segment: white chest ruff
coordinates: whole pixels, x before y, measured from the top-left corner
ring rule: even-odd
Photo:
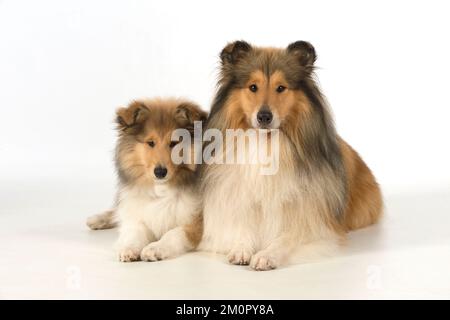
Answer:
[[[199,248],[203,250],[223,253],[227,253],[238,241],[251,242],[254,247],[264,247],[280,234],[289,218],[284,212],[287,204],[296,204],[301,201],[302,195],[301,183],[294,167],[285,159],[289,157],[282,158],[290,150],[286,150],[289,146],[285,144],[285,149],[280,150],[280,164],[278,172],[273,175],[262,175],[260,165],[254,164],[218,165],[211,167],[206,177],[206,191],[204,195],[203,209],[204,219],[204,235]]]
[[[138,223],[143,223],[154,235],[156,239],[160,239],[166,232],[176,227],[190,222],[195,214],[198,212],[198,201],[191,192],[182,191],[176,188],[163,185],[157,185],[149,189],[126,187],[121,192],[117,209],[120,222],[122,225]]]

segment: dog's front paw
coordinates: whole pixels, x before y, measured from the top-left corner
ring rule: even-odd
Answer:
[[[250,267],[255,270],[258,271],[265,271],[274,269],[278,267],[279,265],[279,261],[272,255],[268,252],[263,250],[259,252],[253,256],[250,262]]]
[[[229,254],[227,256],[229,263],[237,265],[248,265],[252,256],[253,252],[249,249],[243,248],[238,248],[240,249],[235,249],[231,250]]]
[[[140,256],[142,261],[157,261],[167,259],[173,256],[173,255],[170,249],[166,246],[164,246],[158,243],[159,242],[153,242],[155,243],[151,243],[144,248],[141,252]]]
[[[138,261],[140,257],[140,253],[139,250],[131,248],[127,248],[119,250],[119,260],[122,262],[127,262]]]

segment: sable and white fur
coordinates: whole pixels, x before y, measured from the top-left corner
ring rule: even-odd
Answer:
[[[120,221],[119,238],[116,246],[121,261],[130,261],[139,259],[147,261],[155,261],[175,257],[194,248],[196,244],[191,242],[186,233],[185,227],[191,224],[198,219],[200,208],[198,200],[192,191],[180,190],[175,187],[155,184],[152,188],[132,187],[124,187],[120,192],[117,209],[117,213]]]
[[[295,42],[285,49],[257,48],[243,41],[237,41],[226,46],[221,54],[221,66],[218,90],[205,129],[215,128],[223,132],[227,129],[279,129],[280,154],[278,172],[274,175],[260,175],[259,164],[203,165],[200,171],[203,205],[204,233],[198,249],[226,254],[231,264],[249,264],[254,270],[271,270],[298,257],[295,261],[308,261],[333,251],[344,239],[347,231],[369,225],[377,221],[382,211],[381,193],[373,175],[355,151],[337,135],[325,100],[313,78],[313,64],[316,58],[315,50],[309,43],[302,41]],[[267,127],[258,127],[254,116],[262,109],[271,111],[274,120]],[[254,155],[256,146],[248,146],[245,152]]]
[[[193,131],[193,121],[203,121],[207,116],[194,103],[178,100],[147,100],[133,102],[128,107],[119,109],[117,113],[119,136],[116,151],[116,165],[120,182],[115,209],[89,218],[87,224],[92,229],[104,229],[119,226],[119,238],[116,244],[119,260],[124,262],[137,260],[154,261],[175,257],[194,248],[200,240],[202,223],[200,202],[194,190],[194,166],[187,164],[175,165],[171,159],[171,149],[174,143],[171,139],[172,130],[183,128]],[[156,168],[165,168],[167,173],[164,177],[156,175]]]

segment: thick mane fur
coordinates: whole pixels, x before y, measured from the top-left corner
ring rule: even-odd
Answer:
[[[258,53],[257,48],[255,53],[247,59],[253,59],[251,63],[244,57],[242,62],[231,67],[228,63],[222,62],[216,94],[212,104],[211,112],[206,124],[206,128],[215,128],[222,131],[232,128],[232,124],[225,111],[226,104],[233,90],[242,88],[243,82],[251,71],[255,69],[260,69],[266,74],[271,74],[278,70],[284,72],[294,88],[302,92],[311,108],[311,113],[300,122],[298,118],[292,119],[291,126],[281,126],[280,130],[286,135],[294,147],[297,167],[301,174],[305,174],[313,179],[318,175],[326,175],[329,179],[333,176],[333,185],[328,197],[328,209],[338,218],[343,215],[347,194],[345,169],[339,144],[339,140],[328,105],[315,80],[312,66],[308,66],[306,72],[304,67],[294,64],[284,53],[276,51]],[[207,170],[204,165],[201,171]]]
[[[227,44],[220,56],[222,64],[220,70],[217,92],[213,102],[210,116],[206,124],[206,129],[216,129],[226,136],[231,131],[243,135],[250,134],[256,130],[261,133],[269,132],[270,143],[263,141],[266,145],[253,141],[241,147],[238,151],[252,157],[266,147],[275,144],[277,169],[268,175],[260,174],[261,163],[255,162],[202,164],[199,174],[203,206],[203,237],[198,249],[227,254],[228,261],[233,264],[249,264],[254,270],[270,270],[289,260],[306,261],[334,251],[345,238],[345,232],[370,225],[376,222],[382,214],[382,199],[379,187],[370,170],[359,156],[337,133],[325,98],[321,92],[314,75],[315,49],[309,42],[297,41],[283,49],[254,47],[242,40]],[[228,152],[235,143],[224,138],[222,148]]]

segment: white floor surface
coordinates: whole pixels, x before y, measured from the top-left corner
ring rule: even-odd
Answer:
[[[89,231],[83,222],[87,216],[107,208],[114,186],[93,182],[75,184],[66,182],[19,182],[1,184],[0,225],[0,299],[30,298],[49,299],[281,299],[337,299],[450,298],[450,191],[437,191],[420,194],[398,194],[386,195],[386,215],[381,224],[350,234],[348,244],[337,256],[314,263],[285,267],[269,272],[254,272],[245,267],[232,266],[226,263],[224,257],[201,253],[191,253],[170,261],[125,263],[118,262],[113,254],[112,246],[117,234],[117,230]]]

